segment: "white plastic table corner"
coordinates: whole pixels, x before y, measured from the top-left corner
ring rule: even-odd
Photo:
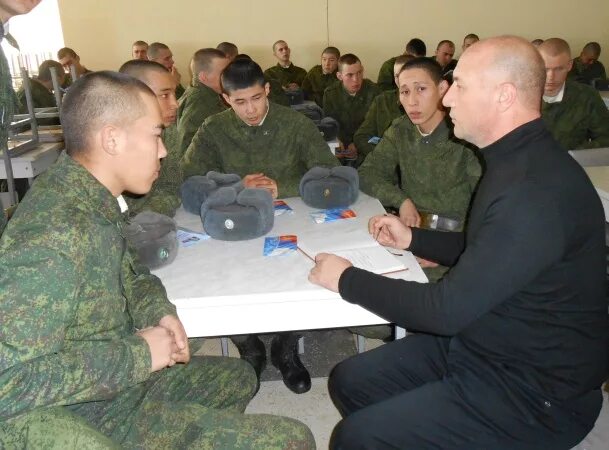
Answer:
[[[175,305],[189,337],[205,337],[293,330],[317,329],[380,324],[387,322],[369,311],[341,299],[339,295],[310,283],[307,278],[313,262],[299,251],[285,256],[263,257],[263,237],[247,241],[229,242],[210,239],[191,247],[180,248],[175,262],[153,272],[161,279],[167,290],[168,297]],[[315,224],[308,214],[315,209],[306,206],[299,198],[285,199],[295,212],[278,216],[269,236],[292,234],[300,236],[317,227],[324,227],[338,239],[350,230],[367,229],[368,218],[385,212],[378,200],[361,193],[358,200],[352,207],[358,217],[324,224]],[[401,258],[409,269],[390,276],[423,283],[429,281],[411,253],[403,251]],[[200,218],[179,208],[175,218],[179,226],[198,231],[203,230]]]

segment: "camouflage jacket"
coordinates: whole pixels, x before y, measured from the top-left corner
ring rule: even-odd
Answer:
[[[305,77],[307,73],[303,68],[294,65],[291,62],[289,67],[285,68],[278,64],[269,68],[264,71],[264,74],[267,79],[272,78],[278,80],[284,88],[291,83],[295,83],[301,86]]]
[[[129,207],[129,215],[133,216],[145,210],[152,211],[172,217],[174,216],[181,203],[179,190],[183,179],[180,164],[181,155],[178,146],[178,134],[176,125],[172,125],[164,130],[162,136],[163,142],[167,150],[167,155],[161,162],[161,167],[158,179],[153,184],[149,193],[141,196],[130,195],[125,195],[124,197]]]
[[[594,88],[572,81],[566,81],[563,99],[559,102],[553,103],[542,102],[542,116],[548,128],[558,142],[567,150],[605,147],[609,147],[609,112],[598,92]]]
[[[55,107],[56,103],[54,94],[38,81],[34,79],[30,78],[30,82],[33,104],[34,109],[35,108]],[[23,85],[16,94],[19,105],[19,113],[28,113],[25,91]]]
[[[184,94],[180,99],[177,114],[178,146],[179,160],[188,147],[195,133],[207,117],[225,110],[227,107],[222,100],[219,94],[209,87],[197,81],[196,86],[189,86],[186,90]]]
[[[581,61],[580,57],[578,57],[573,60],[572,68],[568,75],[568,79],[590,85],[594,79],[607,79],[606,71],[604,65],[600,61],[596,61],[589,65],[584,65]]]
[[[354,142],[358,150],[358,160],[363,161],[366,156],[378,145],[368,141],[375,138],[381,138],[386,130],[394,120],[404,114],[404,110],[399,101],[399,94],[395,86],[392,90],[383,92],[374,99],[366,115],[364,120],[354,135]]]
[[[311,120],[290,108],[275,104],[269,102],[269,111],[261,126],[248,126],[231,109],[208,118],[195,136],[182,161],[184,176],[203,175],[212,170],[228,173],[236,173],[242,176],[260,171],[277,182],[280,197],[298,196],[300,179],[309,169],[315,166],[333,167],[339,164],[337,159],[333,156],[318,130]]]
[[[398,208],[405,199],[411,199],[419,211],[436,214],[461,220],[465,218],[469,207],[470,201],[481,174],[481,167],[474,150],[466,143],[455,138],[447,120],[441,122],[429,136],[422,136],[406,115],[395,120],[373,152],[369,154],[359,170],[361,190],[379,199],[383,205]],[[401,186],[391,182],[397,167],[399,170]]]
[[[332,117],[338,121],[339,125],[339,140],[346,146],[352,143],[355,132],[364,120],[366,114],[374,99],[381,91],[376,84],[369,80],[365,79],[359,92],[352,96],[346,91],[341,83],[334,84],[325,90],[323,100],[323,109],[326,116]]]
[[[165,315],[177,313],[175,308],[167,299],[165,290],[159,279],[137,263],[122,234],[124,220],[116,198],[83,167],[63,153],[54,165],[37,179],[10,221],[0,241],[0,268],[2,316],[0,330],[0,421],[35,408],[54,405],[68,405],[113,398],[118,392],[148,379],[150,375],[151,356],[147,343],[134,332],[138,329],[154,325]]]
[[[181,97],[185,92],[185,88],[180,84],[179,83],[176,87],[175,92],[176,99],[180,99]]]
[[[377,80],[377,84],[383,91],[395,89],[394,73],[393,71],[395,62],[398,57],[393,57],[383,63],[379,71]]]
[[[268,99],[274,103],[286,106],[290,105],[289,99],[284,90],[280,82],[273,78],[266,77],[266,79],[269,84],[270,91],[269,92]]]
[[[16,99],[12,84],[12,79],[8,63],[1,45],[0,46],[0,153],[3,153],[8,141],[8,127],[12,120],[16,107]],[[6,225],[6,217],[2,208],[0,208],[0,234]],[[0,44],[4,36],[2,24],[0,22]]]
[[[302,88],[306,95],[308,100],[314,100],[318,106],[323,107],[323,93],[327,87],[339,81],[336,76],[337,71],[329,74],[324,74],[321,65],[316,65],[308,72],[302,84]]]

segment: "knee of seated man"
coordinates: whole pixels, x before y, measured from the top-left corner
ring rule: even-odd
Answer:
[[[355,413],[340,421],[333,431],[332,434],[329,448],[332,450],[339,450],[356,448],[361,449],[377,449],[381,442],[375,441],[370,424],[363,418],[364,414]]]

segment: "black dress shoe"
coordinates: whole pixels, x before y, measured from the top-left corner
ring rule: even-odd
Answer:
[[[251,364],[255,371],[259,382],[260,382],[260,376],[266,365],[266,350],[263,342],[255,335],[248,335],[245,339],[240,337],[236,337],[232,339],[240,354],[240,358]]]
[[[284,383],[290,390],[298,394],[308,392],[311,387],[311,379],[309,373],[300,360],[298,353],[298,342],[299,336],[292,333],[282,333],[274,336],[271,345],[271,360],[273,365],[281,372]]]

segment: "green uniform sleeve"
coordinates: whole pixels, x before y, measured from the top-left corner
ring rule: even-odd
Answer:
[[[590,97],[588,104],[588,111],[586,115],[586,119],[588,122],[588,128],[589,140],[581,143],[574,148],[577,149],[598,148],[609,147],[609,110],[600,96],[596,91]]]
[[[377,82],[377,84],[382,91],[395,89],[395,85],[393,73],[393,68],[396,58],[392,58],[383,63],[379,71]]]
[[[28,248],[28,242],[22,243],[23,249],[4,259],[0,274],[3,288],[0,295],[3,307],[0,331],[0,421],[38,407],[70,404],[111,398],[122,390],[149,378],[151,359],[147,343],[138,336],[132,335],[123,339],[101,340],[65,341],[66,331],[71,325],[78,303],[78,290],[87,288],[79,285],[83,270],[95,270],[77,266],[74,255],[66,255],[62,247],[65,239],[79,239],[75,232],[63,229],[48,237],[46,247]]]
[[[376,137],[381,138],[384,130],[380,131],[379,129],[377,117],[378,117],[378,103],[381,96],[377,96],[371,105],[366,115],[364,120],[354,135],[354,139],[353,140],[358,150],[358,160],[360,160],[360,165],[366,157],[377,145],[368,142],[371,138]]]
[[[403,201],[409,197],[407,190],[401,188],[393,183],[396,171],[399,165],[399,146],[396,141],[396,137],[393,132],[394,128],[390,128],[385,133],[383,138],[372,153],[368,155],[359,169],[360,181],[360,187],[363,192],[376,198],[385,206],[390,206],[399,208]]]
[[[207,137],[208,132],[205,122],[199,129],[193,138],[191,143],[183,157],[181,162],[181,166],[184,180],[193,175],[204,175],[210,170],[218,170],[222,171],[220,162],[217,158],[217,153],[218,150],[212,140]]]

